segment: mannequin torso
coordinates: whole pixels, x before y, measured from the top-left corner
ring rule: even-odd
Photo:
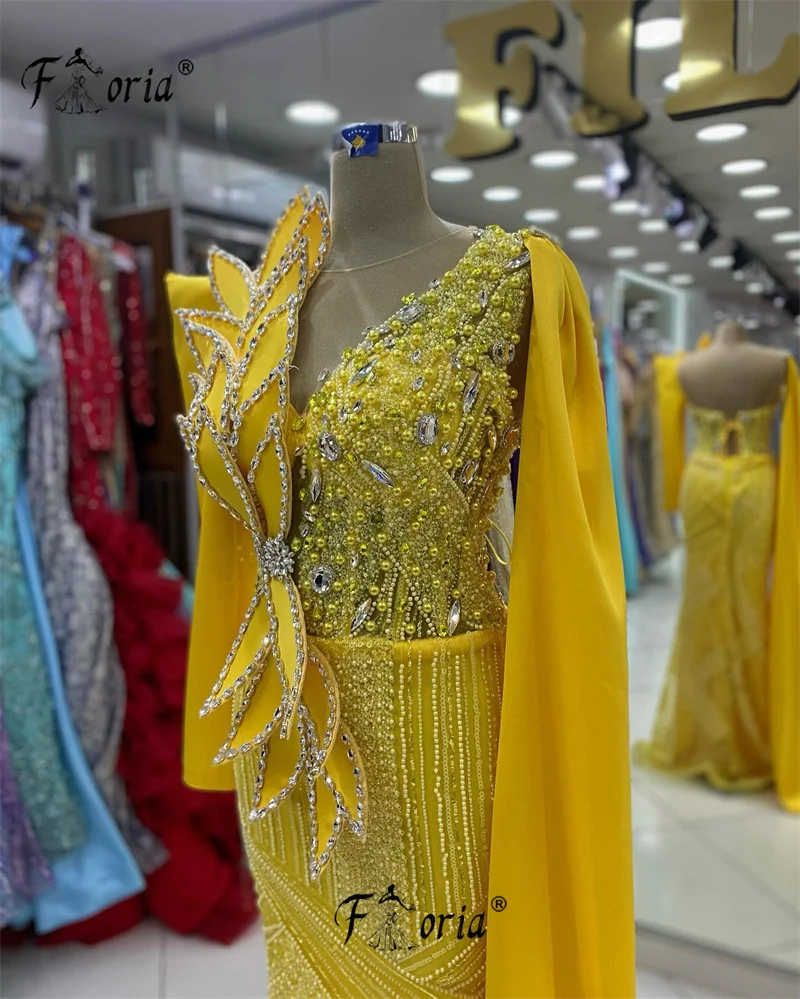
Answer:
[[[357,345],[367,327],[381,323],[398,309],[403,296],[412,292],[419,294],[458,262],[475,239],[472,229],[441,220],[432,210],[427,200],[421,159],[414,143],[382,143],[376,156],[350,157],[345,150],[334,154],[331,166],[331,246],[326,263],[308,294],[301,312],[291,385],[291,402],[300,413],[318,386],[319,372],[337,367],[344,349]],[[521,410],[529,327],[529,311],[523,319],[516,359],[509,368],[512,382],[519,392],[515,405]]]
[[[747,342],[745,329],[738,323],[727,320],[717,328],[712,344],[708,349],[688,356],[679,364],[678,377],[689,402],[699,408],[722,411],[731,418],[740,411],[768,406],[778,401],[785,380],[787,355],[784,351],[760,346]]]

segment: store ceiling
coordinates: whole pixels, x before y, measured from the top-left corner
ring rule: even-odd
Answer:
[[[301,127],[285,120],[285,105],[302,98],[323,98],[340,108],[343,121],[403,118],[416,124],[423,135],[427,168],[452,163],[441,146],[453,123],[454,100],[429,98],[415,91],[414,81],[423,71],[454,66],[452,49],[443,37],[446,23],[497,3],[394,1],[378,3],[294,2],[149,2],[6,0],[2,7],[2,54],[4,76],[36,56],[80,44],[94,57],[124,75],[125,69],[190,55],[196,68],[190,77],[177,78],[176,91],[183,126],[212,135],[220,125],[219,105],[224,105],[229,141],[239,140],[274,156],[285,166],[324,183],[331,127]],[[797,287],[796,266],[786,255],[800,244],[774,244],[773,233],[798,229],[800,123],[797,98],[788,107],[752,109],[696,121],[674,122],[664,114],[661,79],[678,67],[679,46],[637,54],[637,94],[651,110],[650,122],[635,134],[638,143],[714,215],[723,236],[740,238],[792,287]],[[727,271],[710,269],[708,259],[726,249],[720,241],[701,254],[680,253],[673,233],[644,235],[637,230],[637,217],[612,215],[602,193],[576,193],[571,184],[577,176],[602,172],[601,160],[585,154],[567,170],[539,171],[528,165],[532,152],[563,146],[539,111],[526,115],[517,130],[522,142],[514,153],[472,164],[474,177],[464,184],[428,183],[432,204],[440,215],[464,223],[498,223],[508,230],[522,227],[525,208],[557,208],[560,220],[542,227],[563,239],[565,248],[579,260],[612,267],[611,246],[636,246],[640,255],[624,264],[635,270],[647,261],[667,261],[672,273],[687,273],[718,297],[750,299]],[[800,5],[784,0],[739,0],[739,67],[756,71],[774,61],[787,34],[800,28]],[[556,51],[536,41],[530,42],[542,59],[555,62],[579,83],[581,76],[580,29],[567,3],[558,1],[566,21],[566,42]],[[738,121],[750,127],[744,138],[706,145],[694,137],[699,127],[719,121]],[[751,177],[724,176],[719,168],[726,161],[754,157],[767,158],[769,168]],[[521,200],[500,204],[482,199],[484,188],[507,184],[522,190]],[[764,201],[743,200],[739,188],[758,183],[778,185],[781,195]],[[595,242],[571,243],[564,234],[575,225],[598,225],[602,237]],[[651,0],[642,18],[678,14],[678,0]],[[753,216],[757,207],[788,206],[793,215],[777,221],[759,221]],[[216,38],[236,43],[211,52]]]

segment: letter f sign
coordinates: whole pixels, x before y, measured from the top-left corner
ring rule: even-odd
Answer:
[[[57,63],[63,56],[58,57],[43,57],[32,62],[23,72],[21,82],[23,89],[27,89],[25,79],[27,72],[37,66],[39,67],[35,82],[36,86],[35,93],[31,108],[37,103],[40,96],[43,85],[52,82],[55,76],[44,76],[47,63]]]

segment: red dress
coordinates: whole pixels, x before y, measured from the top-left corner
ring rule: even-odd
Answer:
[[[196,933],[223,942],[232,942],[257,916],[251,881],[243,864],[234,794],[205,793],[186,788],[181,779],[181,733],[189,625],[180,612],[183,580],[166,577],[161,570],[166,558],[150,529],[130,515],[110,508],[104,484],[114,440],[116,421],[122,418],[122,366],[111,336],[90,252],[71,234],[60,241],[57,286],[68,319],[62,342],[70,421],[70,491],[75,514],[108,578],[114,599],[114,634],[127,682],[126,716],[118,768],[138,818],[162,840],[170,855],[166,863],[147,877],[146,892],[93,918],[42,938],[44,942],[78,941],[97,942],[131,927],[149,911],[177,933]],[[123,352],[126,356],[131,408],[138,422],[153,423],[146,363],[140,284],[126,275],[120,283]]]

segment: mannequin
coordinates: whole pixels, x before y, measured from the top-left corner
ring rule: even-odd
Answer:
[[[291,385],[293,407],[301,414],[318,385],[318,374],[339,364],[343,350],[358,343],[367,326],[378,324],[395,311],[404,295],[421,291],[455,265],[474,241],[473,229],[442,220],[434,213],[428,201],[422,158],[414,142],[383,142],[376,156],[350,157],[346,149],[335,152],[331,161],[331,247],[324,267],[308,294],[301,315]],[[489,536],[493,552],[491,559],[499,590],[507,601],[510,576],[509,558],[513,537],[514,511],[510,478],[505,476]],[[522,413],[530,322],[531,295],[519,331],[521,337],[514,362],[508,367],[512,383],[519,393],[514,404],[518,417]]]
[[[301,315],[292,378],[292,405],[302,413],[310,396],[318,386],[317,374],[338,364],[343,350],[359,342],[366,327],[380,323],[397,309],[404,294],[423,292],[431,281],[438,278],[457,263],[475,239],[472,229],[442,220],[432,211],[426,192],[423,163],[416,144],[407,142],[382,142],[376,156],[350,157],[346,150],[336,151],[331,160],[331,246],[324,268],[310,290]],[[509,368],[512,383],[518,391],[515,408],[521,414],[530,319],[530,301],[519,331],[521,337],[515,360]]]
[[[680,364],[678,371],[679,380],[690,403],[700,408],[723,411],[728,418],[743,410],[759,408],[776,402],[785,383],[787,356],[786,352],[749,343],[746,330],[739,322],[728,319],[717,326],[711,345],[707,350],[688,355]]]

